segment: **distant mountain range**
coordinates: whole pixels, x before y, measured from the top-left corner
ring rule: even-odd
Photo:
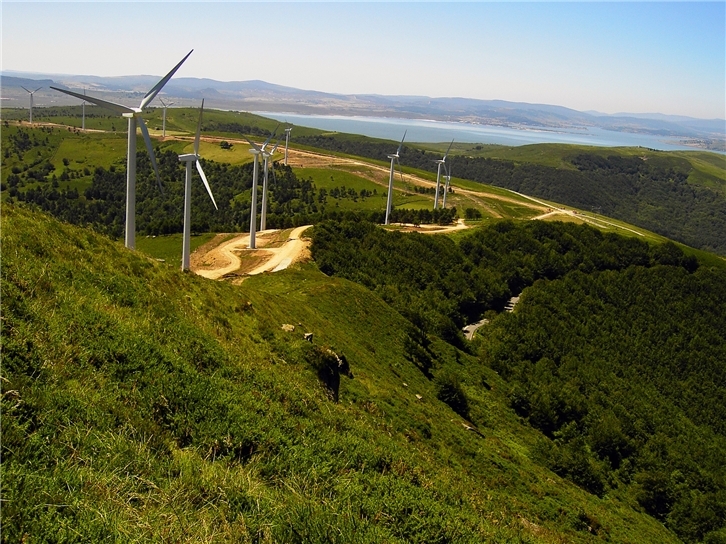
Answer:
[[[597,127],[608,130],[681,138],[701,147],[723,150],[726,143],[726,120],[717,119],[710,120],[654,113],[648,114],[619,113],[613,115],[590,111],[583,112],[560,106],[503,101],[460,98],[434,98],[422,96],[347,95],[297,89],[256,80],[250,81],[225,82],[202,78],[174,78],[166,86],[162,95],[177,106],[195,106],[203,97],[208,108],[292,113],[429,119],[523,128],[539,128]],[[44,87],[35,96],[35,106],[76,104],[77,100],[49,89],[50,85],[77,90],[85,89],[95,96],[135,106],[148,89],[158,81],[158,77],[149,75],[110,77],[43,74],[5,71],[0,74],[2,105],[6,107],[28,107],[27,93],[20,86],[31,88]]]

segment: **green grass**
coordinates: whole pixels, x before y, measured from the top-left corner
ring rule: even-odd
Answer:
[[[161,259],[170,263],[180,263],[181,261],[183,234],[170,234],[172,235],[154,236],[138,236],[136,239],[136,249],[157,259]],[[206,243],[217,235],[214,233],[203,233],[205,234],[193,235],[190,239],[190,251],[192,252],[200,246]]]
[[[296,175],[303,179],[311,178],[318,189],[326,189],[329,193],[331,189],[343,187],[355,190],[358,194],[362,189],[376,194],[364,198],[358,197],[357,202],[350,198],[333,198],[328,194],[327,201],[327,208],[333,207],[343,210],[366,210],[385,209],[387,185],[376,183],[354,173],[367,170],[361,167],[341,168],[337,166],[329,168],[293,168]],[[415,193],[410,185],[404,182],[402,186],[398,174],[394,182],[393,206],[412,209],[425,209],[433,206],[433,198],[429,195]]]
[[[435,387],[405,356],[407,322],[370,291],[348,281],[323,276],[313,265],[250,278],[238,286],[181,273],[176,263],[161,263],[93,233],[8,204],[2,214],[3,273],[2,278],[3,540],[52,541],[431,542],[677,542],[660,524],[636,510],[631,499],[617,493],[599,500],[538,465],[530,454],[539,437],[508,408],[506,384],[493,372],[474,364],[471,357],[435,339],[436,371],[456,371],[470,400],[471,420],[484,436],[465,430],[462,419],[437,399]],[[353,376],[341,378],[339,404],[329,401],[316,373],[325,345],[346,356]],[[587,524],[597,520],[599,535],[590,534]],[[304,332],[314,333],[313,345],[301,339]],[[295,332],[282,331],[283,323],[295,324]]]

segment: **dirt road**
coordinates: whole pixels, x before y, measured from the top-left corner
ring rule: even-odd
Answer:
[[[256,236],[256,249],[249,249],[250,233],[241,234],[222,242],[228,235],[220,235],[191,254],[191,270],[201,276],[211,279],[220,279],[229,274],[242,275],[254,275],[269,271],[283,270],[293,263],[308,258],[308,241],[301,238],[302,233],[311,225],[294,228],[289,235],[285,236],[286,231],[276,230],[259,231]]]

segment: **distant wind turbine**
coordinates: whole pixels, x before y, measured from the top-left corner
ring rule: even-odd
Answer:
[[[446,175],[445,176],[445,180],[446,180],[443,197],[442,208],[446,208],[446,199],[450,184],[451,176],[451,166],[450,164],[448,169],[447,171],[445,164],[444,166]]]
[[[271,151],[266,151],[266,146],[269,140],[262,147],[264,161],[263,178],[263,188],[260,225],[260,231],[266,230],[267,201],[268,187],[268,180],[269,160],[273,155],[279,144],[279,139]],[[271,138],[273,137],[279,127],[279,124],[270,137]]]
[[[440,177],[442,164],[445,169],[445,162],[454,140],[452,140],[443,158],[435,161],[438,165],[437,172],[437,177],[435,195],[434,209],[438,208],[439,197],[440,187]],[[444,197],[445,199],[445,192]]]
[[[162,137],[165,138],[165,132],[166,120],[167,108],[175,104],[173,102],[165,103],[161,97],[159,97],[159,99],[163,106],[163,112],[162,133]]]
[[[58,91],[90,102],[119,114],[123,117],[128,119],[127,174],[126,211],[125,242],[126,248],[135,249],[135,211],[136,189],[136,134],[137,120],[142,132],[159,187],[161,191],[161,183],[155,158],[148,130],[142,116],[143,111],[156,96],[184,62],[191,54],[192,50],[163,78],[144,96],[138,108],[133,108],[66,90],[54,87],[50,87]]]
[[[30,103],[29,117],[29,121],[32,125],[33,119],[33,101],[34,93],[41,89],[43,87],[40,87],[32,91],[22,86],[21,87],[29,93]]]
[[[264,153],[263,150],[272,138],[274,135],[274,131],[261,147],[258,146],[247,137],[244,137],[253,148],[249,150],[253,155],[253,181],[252,185],[250,227],[250,238],[249,249],[256,249],[256,227],[257,205],[257,190],[259,166],[258,156]]]
[[[288,145],[291,131],[293,127],[289,127],[285,129],[286,136],[285,143],[284,165],[287,166],[288,162]]]
[[[394,162],[399,164],[399,172],[400,168],[399,156],[407,131],[405,131],[399,147],[394,155],[389,155],[388,157],[391,161],[390,173],[388,190],[387,199],[387,203],[385,219],[385,224],[388,225],[389,221],[392,203],[393,184],[394,172]]]
[[[183,237],[182,270],[189,270],[190,266],[190,242],[191,220],[191,194],[192,164],[193,162],[216,209],[218,209],[209,184],[199,161],[199,147],[204,99],[201,104],[199,118],[194,144],[194,153],[189,154],[179,155],[179,161],[186,163],[185,189],[184,210]]]

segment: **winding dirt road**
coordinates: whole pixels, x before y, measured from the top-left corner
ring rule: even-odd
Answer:
[[[284,234],[288,231],[274,230],[259,231],[256,236],[256,249],[249,249],[250,233],[242,234],[220,243],[227,235],[222,235],[201,247],[191,255],[191,270],[202,277],[218,280],[230,275],[238,276],[259,274],[265,272],[274,272],[285,269],[293,263],[307,259],[309,241],[300,236],[310,225],[295,228],[286,238]]]

